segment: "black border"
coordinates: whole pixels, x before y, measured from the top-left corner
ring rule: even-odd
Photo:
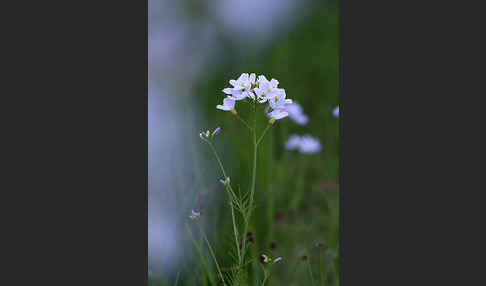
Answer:
[[[11,267],[5,272],[20,284],[43,284],[122,285],[147,285],[148,254],[147,245],[147,169],[148,41],[148,1],[115,2],[83,1],[83,3],[27,5],[19,4],[21,13],[10,24],[10,28],[20,28],[12,38],[3,40],[16,50],[8,54],[15,62],[10,74],[18,74],[20,78],[15,85],[21,92],[12,96],[20,108],[11,116],[12,134],[3,133],[4,138],[14,143],[8,150],[11,158],[3,158],[12,173],[4,178],[11,181],[8,194],[12,196],[11,210],[6,210],[10,226],[4,225],[2,231],[11,238],[3,255]],[[13,110],[17,105],[4,103]]]

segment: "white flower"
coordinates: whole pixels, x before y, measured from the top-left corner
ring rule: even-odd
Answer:
[[[303,113],[303,109],[302,108],[298,103],[294,102],[293,103],[287,104],[285,106],[285,111],[289,112],[288,113],[288,116],[296,122],[301,125],[305,125],[308,121],[308,117]]]
[[[307,116],[302,113],[302,109],[298,104],[296,107],[292,106],[288,106],[288,111],[286,106],[292,104],[292,100],[286,98],[286,93],[284,89],[278,88],[279,82],[275,78],[268,81],[264,75],[258,76],[258,81],[256,81],[256,75],[254,74],[243,73],[237,80],[230,80],[229,83],[234,87],[222,89],[224,93],[228,94],[228,97],[223,100],[223,105],[216,105],[219,110],[230,111],[235,115],[237,114],[235,107],[235,102],[247,98],[258,100],[259,103],[263,103],[268,102],[269,106],[265,110],[267,116],[270,117],[269,123],[274,125],[275,121],[289,116],[289,112],[292,113],[292,118],[300,124],[306,124],[308,120]]]
[[[263,103],[272,98],[276,96],[278,92],[284,91],[283,89],[277,88],[279,82],[275,79],[270,80],[272,81],[268,81],[264,75],[260,75],[258,78],[258,87],[254,89],[255,94],[257,95],[259,102],[259,103]]]
[[[269,113],[269,116],[277,120],[281,119],[287,116],[288,116],[288,112],[287,112],[283,109],[276,109]]]
[[[339,106],[337,106],[333,111],[333,116],[335,117],[339,117]]]
[[[216,108],[221,110],[228,111],[235,111],[234,106],[235,108],[235,100],[229,97],[226,97],[223,101],[223,105],[217,105]]]
[[[287,141],[285,145],[285,148],[289,150],[293,150],[299,148],[301,139],[301,137],[297,135],[294,134],[290,136],[290,137]]]
[[[300,152],[306,154],[312,154],[321,151],[321,145],[319,141],[315,138],[309,135],[305,135],[301,137],[299,149]]]
[[[229,95],[231,99],[238,100],[242,100],[247,97],[248,97],[254,100],[255,96],[252,89],[255,84],[256,75],[253,72],[250,76],[248,73],[244,73],[236,80],[230,80],[229,82],[234,88],[227,88],[223,89],[223,92]]]
[[[288,113],[283,109],[276,109],[269,113],[268,112],[268,116],[272,119],[270,119],[270,122],[272,125],[274,121],[277,120],[284,118],[288,116]]]
[[[273,97],[268,99],[268,102],[270,106],[273,110],[280,109],[285,109],[286,105],[293,103],[291,99],[286,99],[286,94],[284,89],[278,89],[280,90],[274,92],[275,97],[274,95]]]

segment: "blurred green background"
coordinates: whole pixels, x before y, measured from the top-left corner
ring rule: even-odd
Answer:
[[[247,192],[250,183],[252,147],[249,131],[228,112],[219,111],[214,107],[226,97],[220,90],[229,86],[228,79],[236,79],[243,72],[262,74],[269,78],[278,79],[287,96],[300,104],[309,118],[308,125],[299,125],[289,118],[278,121],[267,134],[259,149],[255,198],[256,207],[249,228],[255,235],[250,247],[250,256],[255,257],[265,253],[273,257],[282,256],[283,262],[272,267],[272,274],[267,285],[312,285],[307,262],[311,267],[315,285],[333,285],[338,285],[339,222],[338,149],[338,119],[332,116],[332,111],[338,104],[338,1],[305,1],[290,5],[282,17],[272,15],[277,23],[264,33],[255,33],[255,38],[251,37],[254,27],[245,26],[242,32],[221,20],[214,20],[214,7],[202,1],[180,1],[175,18],[185,21],[176,27],[203,27],[202,31],[179,37],[172,41],[161,41],[157,36],[161,30],[170,34],[166,19],[168,2],[149,1],[149,55],[149,176],[149,285],[211,285],[211,280],[186,228],[186,224],[194,235],[196,244],[200,243],[209,269],[217,281],[216,270],[207,250],[200,239],[197,227],[188,218],[191,209],[202,209],[203,216],[199,222],[203,225],[221,266],[227,268],[233,266],[230,251],[233,243],[231,217],[224,188],[216,182],[221,175],[209,148],[198,137],[199,131],[222,126],[222,133],[215,138],[215,144],[234,188]],[[320,153],[309,155],[284,149],[285,143],[291,134],[309,134],[319,139],[323,147]],[[251,285],[261,285],[262,273],[259,265],[255,265],[250,274]],[[184,38],[184,44],[176,46],[178,58],[166,50],[164,57],[157,53],[178,40]],[[155,152],[159,143],[171,141],[178,148]],[[159,209],[172,227],[155,223]],[[242,118],[247,118],[248,108],[238,102],[237,109]],[[151,119],[157,112],[165,114],[172,112],[176,115],[166,119]],[[262,111],[258,123],[260,134],[268,121]],[[172,228],[174,235],[160,239],[155,234],[165,235]],[[177,253],[169,257],[163,253],[177,247]],[[203,34],[209,36],[208,42],[198,38]],[[165,173],[167,180],[160,180],[157,175]],[[316,242],[324,242],[326,246],[316,247]],[[179,126],[171,132],[167,126]],[[171,240],[176,240],[179,246],[173,246]],[[158,255],[172,262],[168,264]],[[302,260],[305,252],[308,260]]]

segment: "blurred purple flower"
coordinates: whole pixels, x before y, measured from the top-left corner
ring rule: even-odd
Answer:
[[[288,104],[284,107],[287,112],[289,117],[295,121],[297,123],[301,125],[304,125],[308,123],[308,117],[303,113],[303,109],[297,102],[293,102],[293,103]]]
[[[337,106],[333,111],[333,116],[335,117],[339,117],[339,106]]]
[[[300,144],[300,136],[294,134],[290,136],[290,137],[287,141],[285,145],[286,149],[289,150],[293,150],[299,148]]]
[[[319,141],[315,138],[309,135],[305,135],[301,137],[299,151],[302,153],[307,154],[311,154],[316,153],[321,151],[321,145]]]
[[[290,136],[285,145],[286,150],[291,150],[298,149],[300,153],[307,154],[311,154],[316,153],[321,151],[321,145],[318,139],[306,134],[307,135],[299,136],[295,134],[294,134]]]

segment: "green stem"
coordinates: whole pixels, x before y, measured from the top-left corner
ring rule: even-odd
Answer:
[[[180,270],[179,272],[178,270],[176,278],[174,285],[175,286],[177,286],[180,274]]]
[[[254,103],[253,114],[253,127],[252,131],[253,141],[253,160],[252,177],[250,195],[248,213],[245,220],[245,224],[244,231],[242,234],[242,253],[241,260],[239,264],[240,268],[242,266],[245,258],[246,250],[246,234],[248,231],[248,227],[250,220],[253,207],[254,194],[256,181],[256,172],[257,150],[256,127],[256,103]]]
[[[267,281],[267,278],[269,277],[265,276],[261,286],[264,286],[266,281]]]
[[[196,248],[200,257],[201,262],[207,274],[210,281],[211,285],[215,285],[215,284],[212,272],[209,270],[209,266],[208,266],[202,250],[200,244],[197,243],[192,232],[189,227],[187,223],[186,224],[186,228],[190,236],[192,242]]]
[[[308,158],[301,156],[299,159],[298,165],[299,165],[297,172],[297,177],[295,189],[298,191],[292,193],[293,197],[291,203],[291,208],[297,210],[298,206],[299,207],[305,192],[306,192],[306,188],[305,187],[306,183],[305,179],[306,177],[306,173],[309,165]]]
[[[237,230],[235,217],[234,210],[233,202],[232,202],[230,198],[230,201],[231,211],[232,217],[233,227],[235,239],[235,245],[237,250],[238,260],[239,261],[241,260],[241,256],[240,251],[238,240],[238,230]]]
[[[206,242],[211,255],[214,261],[218,271],[218,273],[223,283],[223,285],[226,285],[224,278],[222,274],[221,270],[214,253],[212,248],[206,236],[204,231],[200,225],[200,230],[203,237]]]
[[[272,125],[273,124],[268,124],[267,126],[258,140],[256,144],[257,145],[261,144],[260,143],[263,139],[266,133],[270,128]]]
[[[322,255],[322,251],[320,248],[319,253],[319,269],[320,273],[321,285],[324,286],[325,284],[324,276],[323,272],[322,263],[323,258]]]
[[[240,120],[248,129],[252,130],[252,129],[246,121],[237,114],[236,115],[235,114],[236,118]]]
[[[235,216],[234,211],[233,200],[232,195],[234,197],[236,196],[233,191],[230,185],[228,185],[224,184],[228,192],[230,203],[232,219],[233,227],[235,238],[235,244],[237,251],[238,257],[238,261],[240,261],[241,257],[238,240],[238,233]],[[223,165],[217,152],[213,145],[210,141],[206,141],[211,148],[217,160],[221,170],[225,179],[227,178]]]
[[[261,286],[264,286],[267,281],[269,277],[269,275],[265,269],[264,270],[264,280],[262,282]]]
[[[223,165],[217,152],[213,145],[209,140],[205,140],[211,148],[216,158],[222,172],[225,179],[227,178],[226,173],[224,169]]]
[[[307,261],[308,269],[311,280],[312,286],[314,286],[314,281],[311,267],[309,259]]]

